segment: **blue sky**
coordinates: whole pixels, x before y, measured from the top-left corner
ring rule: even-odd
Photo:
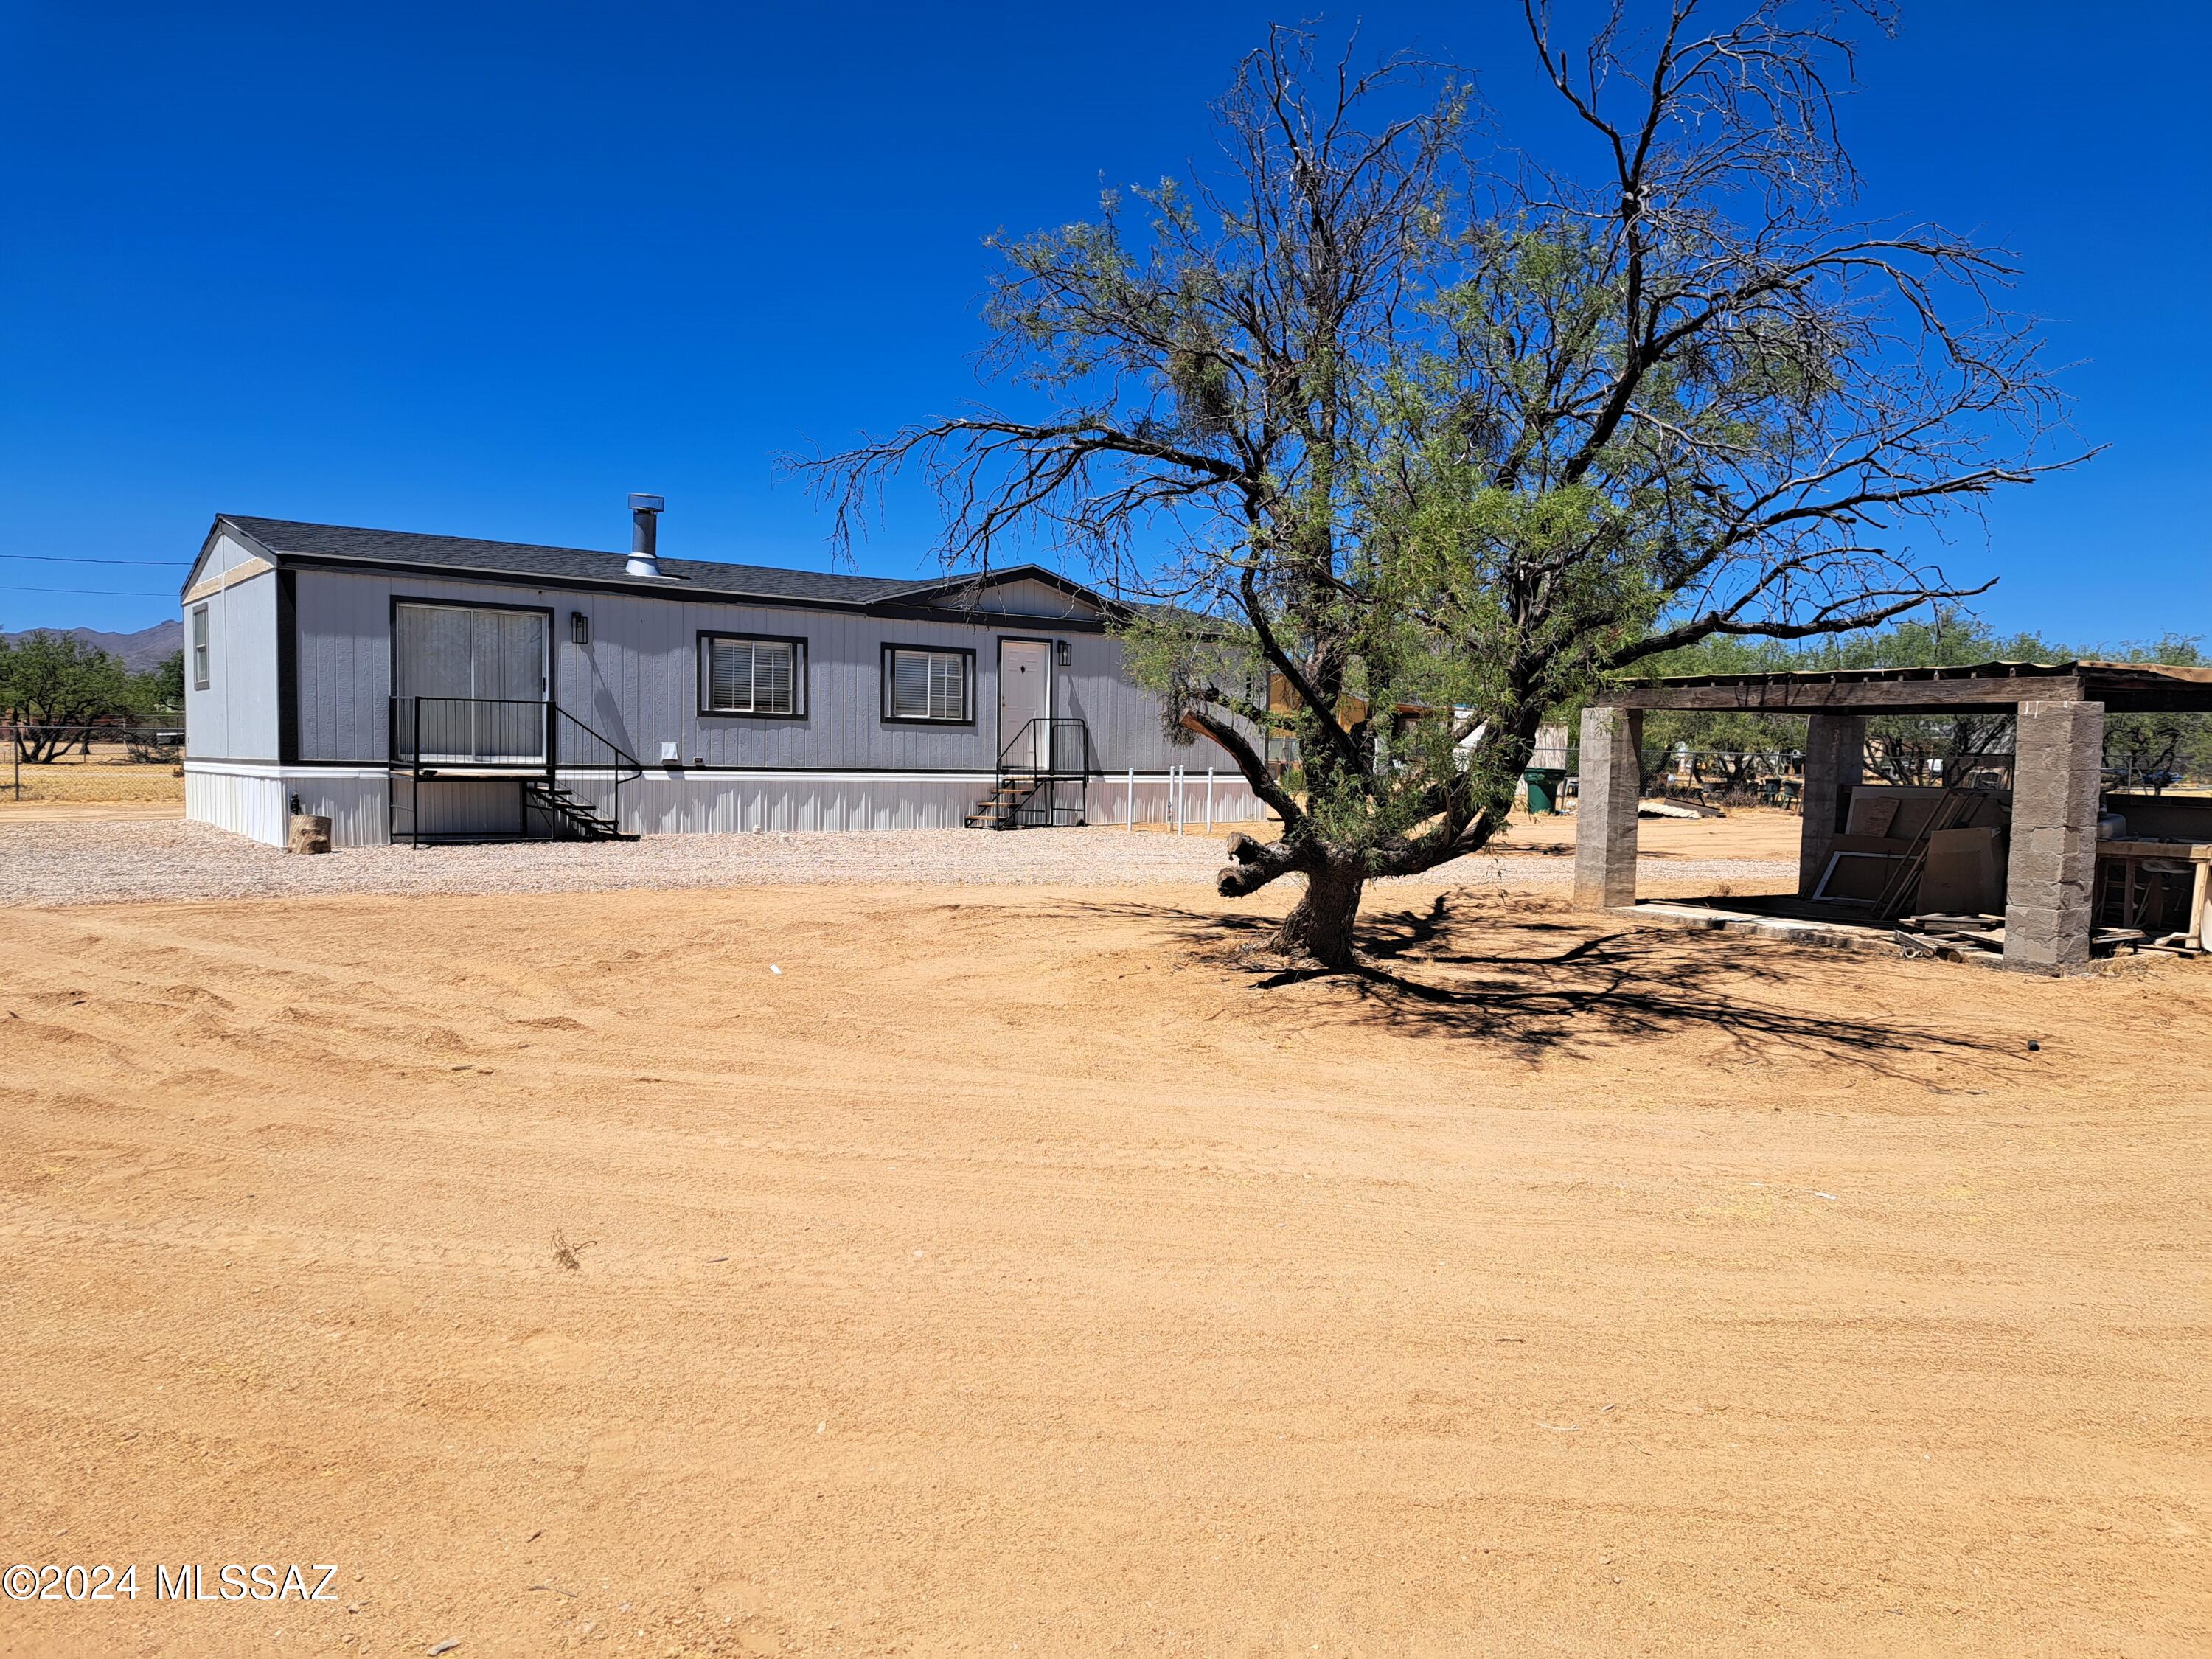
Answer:
[[[1152,180],[1206,151],[1206,106],[1271,18],[1316,14],[1238,3],[1059,6],[224,5],[0,4],[0,554],[181,562],[218,510],[569,544],[623,545],[626,491],[665,492],[664,549],[687,556],[826,567],[825,518],[774,459],[973,402],[984,234],[1084,216],[1107,181]],[[2027,268],[2017,301],[2045,318],[2083,439],[2111,447],[2092,466],[2017,494],[1947,556],[1954,574],[2003,578],[1982,608],[1994,623],[2084,642],[2212,629],[2203,493],[2212,441],[2212,216],[2197,123],[2212,7],[1922,0],[1894,40],[1869,40],[1846,119],[1874,212],[1936,218],[2015,248]],[[1539,142],[1557,131],[1530,82],[1516,4],[1474,0],[1320,13],[1374,46],[1414,46],[1474,68],[1510,136]],[[138,627],[174,614],[174,567],[0,558],[0,626]],[[866,570],[919,571],[933,523],[904,502],[857,556]]]

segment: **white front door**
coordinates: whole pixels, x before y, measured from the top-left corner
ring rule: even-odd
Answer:
[[[1051,646],[1045,641],[1002,641],[999,647],[1000,747],[1010,765],[1036,769],[1049,765],[1050,748],[1048,726],[1030,726],[1030,721],[1048,720],[1051,711]]]

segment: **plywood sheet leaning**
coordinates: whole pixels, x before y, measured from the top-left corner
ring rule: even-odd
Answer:
[[[2003,908],[2003,871],[1999,830],[1991,825],[1936,830],[1930,833],[1915,902],[1924,910],[1950,913],[1996,912]]]
[[[1851,836],[1888,836],[1897,819],[1902,803],[1898,796],[1892,794],[1875,794],[1859,790],[1855,792],[1849,811],[1846,832]]]
[[[1948,792],[1938,803],[1931,817],[1915,836],[1906,856],[1899,861],[1887,888],[1874,904],[1875,915],[1884,917],[1899,916],[1910,904],[1923,875],[1931,837],[1944,831],[1992,826],[2005,815],[2005,806],[1984,792],[1967,788]]]

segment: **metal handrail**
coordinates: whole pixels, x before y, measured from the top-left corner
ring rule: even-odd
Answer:
[[[1047,774],[1068,777],[1089,774],[1096,769],[1092,764],[1090,737],[1086,720],[1071,717],[1035,717],[1025,722],[1001,748],[997,763],[1000,773]],[[1016,750],[1040,727],[1043,727],[1048,763],[1042,766],[1015,763],[1012,758]],[[1060,764],[1060,738],[1063,732],[1079,738],[1081,758],[1077,764]],[[1036,751],[1033,741],[1029,752],[1034,757]]]
[[[645,769],[640,762],[612,740],[555,703],[551,707],[554,730],[557,737],[563,723],[605,753],[605,759],[562,761],[557,763],[570,770],[607,771],[612,774],[609,820],[619,830],[621,819],[620,799],[623,785],[643,775]],[[556,779],[556,764],[549,762],[546,781],[550,787]],[[554,748],[566,748],[565,744],[549,744],[549,754]]]
[[[410,704],[405,750],[395,748],[392,757],[433,765],[544,765],[551,755],[552,722],[547,711],[555,707],[549,699],[502,699],[415,696],[392,698],[393,705]],[[425,756],[421,739],[428,729],[434,752]]]
[[[1082,790],[1068,821],[1078,824],[1086,820],[1088,782],[1096,771],[1087,721],[1073,717],[1035,717],[1027,721],[1001,746],[995,773],[1002,792],[1012,779],[1026,780],[1029,787],[1007,811],[1012,823],[1021,827],[1052,827],[1059,824],[1066,811],[1059,805],[1057,784],[1079,781]],[[1040,791],[1047,793],[1042,810],[1032,805]],[[1015,759],[1018,751],[1028,754],[1026,762]],[[1042,765],[1036,763],[1040,751],[1044,758]]]

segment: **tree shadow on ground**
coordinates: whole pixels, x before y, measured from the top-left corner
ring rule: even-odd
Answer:
[[[1707,1033],[1725,1039],[1745,1060],[1771,1060],[1785,1053],[1844,1061],[1880,1075],[1904,1077],[1906,1058],[1980,1063],[2010,1055],[2010,1045],[1981,1034],[1875,1012],[1836,1012],[1835,1003],[1871,1002],[1863,981],[1867,959],[1731,935],[1638,928],[1611,932],[1570,915],[1560,901],[1510,896],[1477,908],[1469,895],[1443,893],[1422,907],[1370,912],[1360,921],[1358,965],[1344,970],[1284,962],[1267,950],[1274,917],[1131,904],[1080,905],[1082,910],[1166,922],[1193,958],[1263,994],[1306,988],[1343,994],[1330,1003],[1304,1000],[1304,1018],[1353,1021],[1413,1037],[1469,1039],[1537,1058],[1553,1053]],[[1807,991],[1830,1008],[1808,1007]]]

